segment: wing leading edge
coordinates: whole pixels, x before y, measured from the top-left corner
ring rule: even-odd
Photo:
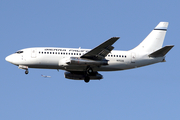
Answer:
[[[101,60],[105,58],[114,48],[112,45],[120,38],[118,37],[113,37],[111,38],[98,46],[91,50],[85,54],[81,56],[81,58],[85,58],[95,60]]]

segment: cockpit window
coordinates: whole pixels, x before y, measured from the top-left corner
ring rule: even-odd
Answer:
[[[21,54],[19,53],[23,53],[23,51],[17,51],[16,53]]]

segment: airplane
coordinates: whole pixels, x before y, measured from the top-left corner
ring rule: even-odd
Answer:
[[[50,78],[51,76],[44,75],[40,75],[45,78]]]
[[[109,39],[93,49],[71,48],[67,48],[45,47],[36,47],[23,49],[16,52],[6,57],[5,60],[17,66],[21,69],[25,69],[25,74],[29,73],[28,69],[31,68],[50,69],[65,70],[64,76],[68,79],[79,80],[84,80],[87,84],[91,80],[98,80],[103,79],[102,75],[97,72],[102,71],[115,71],[131,69],[149,65],[160,62],[165,62],[165,56],[175,45],[170,45],[162,47],[167,30],[169,22],[160,22],[149,34],[139,45],[132,49],[127,51],[113,50],[115,48],[112,46],[120,37],[113,37]]]

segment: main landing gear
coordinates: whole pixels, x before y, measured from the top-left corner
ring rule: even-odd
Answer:
[[[90,77],[89,76],[85,76],[84,80],[87,84],[90,80]]]
[[[93,69],[89,66],[88,65],[85,72],[85,76],[84,80],[87,84],[90,80],[89,74],[90,76],[93,72]]]
[[[89,66],[87,66],[86,70],[86,74],[89,75],[93,73],[93,69]]]

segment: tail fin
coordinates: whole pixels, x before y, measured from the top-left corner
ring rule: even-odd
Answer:
[[[160,22],[155,28],[155,29],[151,31],[151,32],[138,46],[133,49],[133,51],[142,51],[146,52],[151,53],[161,48],[162,48],[162,47],[166,33],[168,25],[168,22]]]

